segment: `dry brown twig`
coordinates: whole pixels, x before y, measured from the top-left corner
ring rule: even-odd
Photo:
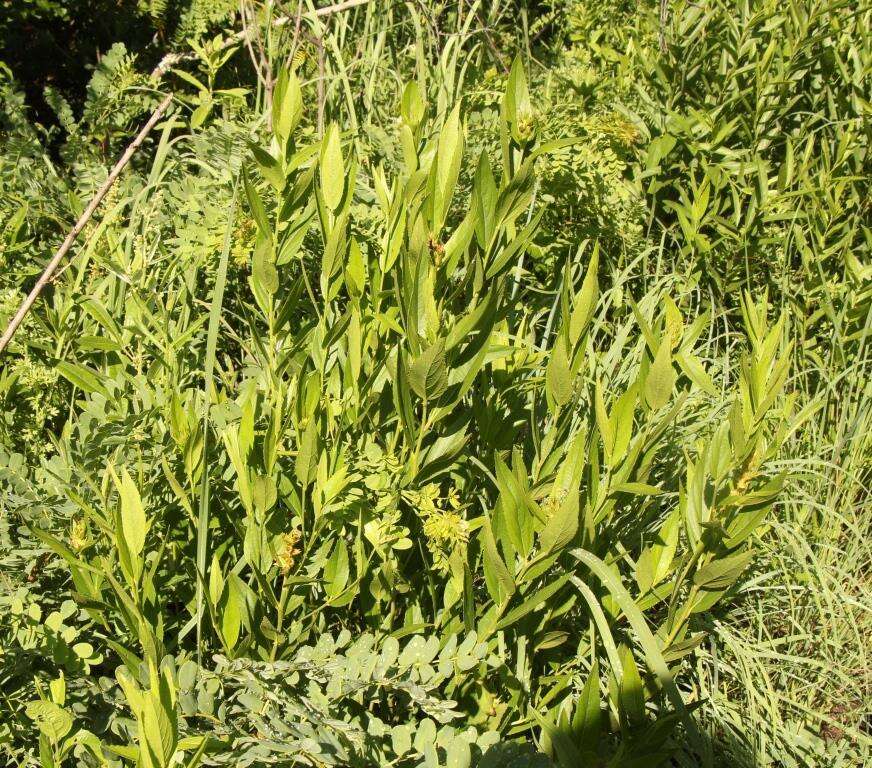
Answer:
[[[302,14],[302,18],[315,18],[327,16],[367,4],[373,0],[344,0],[343,2],[306,12]],[[194,60],[197,55],[190,53],[171,53],[164,56],[151,73],[152,77],[160,78],[173,67],[182,62]],[[251,27],[241,29],[224,42],[223,47],[226,48],[241,42],[247,42],[247,38],[251,33]],[[296,22],[296,14],[276,18],[272,23],[276,28]]]
[[[172,100],[172,94],[168,94],[157,107],[149,119],[112,168],[107,178],[98,190],[60,247],[46,266],[42,274],[7,326],[0,340],[0,354],[4,351],[19,326],[44,288],[51,280],[56,269],[69,250],[78,235],[90,219],[107,193],[155,125],[167,109]]]

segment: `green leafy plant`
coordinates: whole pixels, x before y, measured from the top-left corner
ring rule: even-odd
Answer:
[[[243,10],[247,27],[197,41],[160,74],[179,87],[175,107],[122,179],[19,335],[0,395],[20,409],[0,451],[0,575],[10,609],[1,621],[4,703],[11,714],[0,733],[5,756],[26,765],[185,765],[608,766],[744,764],[748,744],[762,758],[853,760],[865,742],[857,715],[826,709],[825,694],[779,693],[808,670],[809,621],[861,668],[862,598],[842,566],[837,587],[827,575],[847,530],[860,542],[868,481],[867,388],[844,363],[867,364],[861,272],[834,266],[863,237],[856,204],[837,214],[807,183],[829,161],[812,155],[797,177],[777,128],[803,119],[770,81],[761,41],[786,24],[792,34],[770,57],[789,72],[830,11],[801,25],[797,9],[670,6],[663,20],[647,5],[564,3],[511,14],[497,5],[352,6],[273,19],[273,6]],[[26,284],[49,219],[27,190],[82,196],[101,172],[99,137],[121,136],[127,115],[110,110],[107,120],[71,120],[82,142],[69,183],[50,184],[33,172],[39,141],[22,118],[13,137],[29,150],[22,171],[5,161],[0,170],[14,181],[4,250]],[[754,55],[761,136],[733,115],[726,156],[699,135],[714,113],[744,110],[747,71],[714,65],[713,48],[734,37]],[[117,48],[95,83],[92,116],[147,80]],[[837,167],[853,169],[836,195],[857,202],[863,146],[859,132],[847,126]],[[736,248],[768,254],[785,226],[795,227],[773,277],[739,265]],[[760,225],[739,230],[724,223],[758,193],[768,200]],[[797,287],[804,280],[828,293],[832,313],[800,308]],[[15,424],[38,425],[52,449],[20,451]],[[800,234],[827,252],[806,262],[804,279],[790,271]],[[862,699],[862,686],[833,661],[842,707]],[[30,359],[54,377],[28,393],[18,369]],[[757,187],[734,168],[734,153],[755,163]],[[828,328],[841,329],[825,361],[818,347]],[[781,588],[794,561],[811,575]],[[518,37],[521,52],[510,62],[497,49]],[[763,712],[767,725],[748,737],[746,720]],[[858,34],[852,27],[831,33],[848,49]],[[843,738],[813,733],[815,722],[842,729]],[[820,80],[812,77],[800,89],[819,100]],[[39,397],[49,383],[63,398]]]

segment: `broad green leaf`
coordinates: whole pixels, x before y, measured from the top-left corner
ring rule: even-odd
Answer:
[[[225,598],[221,606],[221,632],[227,647],[232,649],[236,646],[241,630],[244,607],[244,595],[237,575],[231,573],[226,581],[225,592]]]
[[[56,744],[69,733],[73,725],[73,718],[71,714],[61,707],[52,702],[37,700],[29,702],[26,706],[25,711],[28,717],[33,720],[41,732],[48,738],[51,743]]]
[[[473,182],[473,199],[476,237],[481,248],[488,248],[496,224],[495,217],[498,195],[498,191],[486,150],[482,151],[480,155]]]
[[[190,118],[190,125],[192,129],[196,129],[202,125],[208,117],[213,107],[213,100],[207,96],[193,111]]]
[[[444,124],[440,133],[435,162],[432,190],[432,216],[431,225],[433,237],[438,236],[444,224],[458,178],[463,152],[463,128],[460,116],[460,105],[457,104]]]
[[[150,689],[142,695],[142,714],[140,722],[140,735],[144,735],[146,746],[156,768],[168,767],[177,743],[177,717],[175,709],[173,684],[166,665],[159,671],[152,661],[149,666]]]
[[[569,491],[546,523],[540,535],[540,542],[543,552],[552,553],[560,550],[572,543],[578,530],[579,524],[579,497],[577,491]]]
[[[296,478],[305,489],[313,478],[313,471],[318,459],[318,431],[316,418],[312,417],[299,440],[298,449],[295,465]]]
[[[693,580],[696,585],[704,589],[722,589],[731,586],[738,578],[754,557],[754,550],[748,551],[714,560],[701,568],[694,575]]]
[[[108,397],[108,393],[103,384],[102,376],[95,371],[83,365],[62,360],[56,363],[55,368],[60,374],[74,385],[85,392],[92,393],[98,393]]]
[[[252,499],[256,509],[264,514],[270,511],[275,504],[277,499],[277,493],[276,484],[272,477],[264,475],[257,475],[253,480],[251,485],[252,495]]]
[[[530,510],[530,500],[524,488],[516,475],[497,453],[495,460],[496,479],[500,494],[494,516],[497,537],[504,550],[518,552],[524,556],[528,555],[533,545],[533,522]]]
[[[610,416],[610,422],[614,437],[614,442],[607,456],[609,466],[616,466],[624,459],[633,433],[635,407],[637,396],[637,386],[632,386],[617,399]]]
[[[520,144],[526,142],[531,136],[533,114],[530,99],[526,76],[520,54],[514,58],[507,82],[505,94],[502,103],[502,117],[508,123],[513,139]]]
[[[348,582],[349,574],[349,561],[348,550],[343,540],[337,540],[336,544],[324,570],[325,585],[328,599],[332,600],[340,597]]]
[[[274,264],[274,257],[271,242],[263,237],[259,237],[252,255],[252,278],[255,288],[262,291],[268,296],[272,296],[277,292],[279,285],[279,279],[277,270]]]
[[[409,384],[418,396],[426,400],[437,400],[445,390],[448,384],[448,374],[442,341],[440,340],[429,347],[414,359],[409,369]]]
[[[680,510],[677,506],[667,517],[660,529],[658,541],[651,546],[652,555],[653,585],[658,584],[669,575],[677,547],[679,538],[681,519]]]
[[[457,734],[449,743],[446,749],[445,768],[468,768],[471,764],[471,751],[469,742],[463,734]]]
[[[354,298],[358,298],[362,296],[366,285],[367,272],[366,263],[356,238],[352,238],[348,254],[348,259],[345,265],[345,281],[349,294]]]

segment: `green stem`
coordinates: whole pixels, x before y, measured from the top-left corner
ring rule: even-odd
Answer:
[[[275,661],[285,616],[285,612],[288,596],[289,598],[289,586],[287,582],[287,574],[283,575],[282,587],[277,608],[276,631],[272,649],[270,655],[270,662]]]

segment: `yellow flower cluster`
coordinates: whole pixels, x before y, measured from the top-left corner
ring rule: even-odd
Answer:
[[[256,231],[256,226],[253,220],[249,218],[241,217],[238,222],[232,234],[231,255],[232,260],[238,267],[243,268],[248,265],[251,253],[254,247]]]
[[[301,536],[300,530],[294,529],[289,532],[281,534],[280,539],[280,546],[275,556],[275,561],[284,574],[290,572],[294,565],[296,556],[301,552],[298,546]]]
[[[79,518],[74,518],[71,522],[70,528],[69,541],[71,549],[75,551],[79,551],[87,545],[87,534],[85,522]]]
[[[423,530],[427,540],[427,546],[434,559],[434,565],[439,569],[444,571],[449,569],[449,560],[453,552],[467,545],[470,531],[468,522],[460,515],[461,502],[456,488],[452,487],[446,496],[442,498],[439,486],[433,482],[416,491],[406,491],[403,496],[412,505],[423,522]]]

